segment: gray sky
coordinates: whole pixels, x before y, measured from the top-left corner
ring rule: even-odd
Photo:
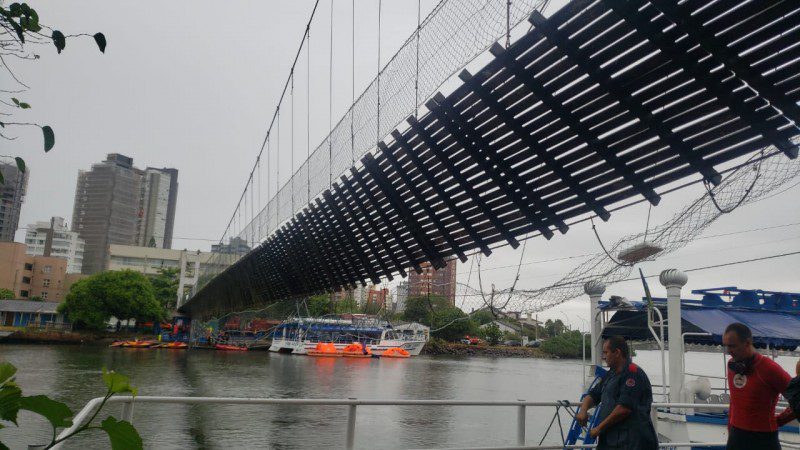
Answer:
[[[57,215],[71,220],[76,174],[114,151],[132,156],[136,165],[179,168],[179,193],[173,247],[206,250],[222,234],[258,151],[313,4],[312,0],[211,2],[205,1],[131,2],[77,0],[72,2],[32,1],[43,22],[70,34],[104,32],[109,42],[106,54],[100,54],[91,38],[70,38],[61,56],[51,47],[42,47],[38,62],[13,61],[14,72],[32,88],[19,96],[34,107],[17,115],[17,119],[52,125],[56,135],[56,147],[46,156],[41,150],[41,138],[37,130],[19,131],[19,139],[11,144],[2,141],[3,152],[24,155],[32,174],[20,226]],[[645,273],[656,274],[667,267],[690,268],[800,249],[799,225],[772,230],[698,241],[674,254],[644,265]],[[601,251],[588,224],[581,224],[547,242],[540,237],[529,242],[518,288],[535,288],[552,282],[581,261],[575,260],[538,264],[534,261]],[[775,290],[800,290],[797,277],[798,256],[690,274],[689,289],[727,285]],[[311,141],[314,148],[328,131],[328,76],[330,1],[322,1],[311,31]],[[707,235],[800,222],[800,210],[795,199],[800,190],[796,189],[734,212],[710,227]],[[333,123],[345,112],[351,100],[351,0],[334,1]],[[356,0],[356,97],[374,76],[377,62],[377,0]],[[396,51],[416,27],[417,1],[383,0],[382,63]],[[626,234],[644,229],[647,211],[644,205],[613,214],[610,221],[597,226],[607,244]],[[506,247],[483,261],[484,282],[506,288],[513,280],[515,269],[494,269],[518,263],[519,253]],[[665,196],[660,206],[653,209],[652,225],[660,223],[702,191],[697,187]],[[587,303],[583,298],[542,314],[540,318],[568,316],[575,327],[585,327]],[[305,116],[296,118],[297,164],[305,153]],[[623,283],[609,288],[608,292],[633,297],[642,296],[639,283]],[[459,265],[459,281],[466,282],[470,263]],[[282,156],[282,179],[289,173],[289,156]],[[434,0],[422,1],[423,17],[433,8]],[[663,288],[653,279],[654,295],[663,295]],[[479,305],[466,301],[464,310]]]

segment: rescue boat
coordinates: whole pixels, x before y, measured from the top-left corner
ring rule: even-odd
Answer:
[[[372,358],[372,353],[371,349],[363,344],[359,343],[353,343],[344,347],[342,352],[342,356],[352,358]]]
[[[338,351],[333,343],[325,343],[321,342],[317,343],[314,349],[307,352],[307,355],[311,356],[324,357],[341,357],[342,353]]]
[[[411,353],[401,348],[397,347],[393,347],[386,350],[380,355],[383,358],[409,358]]]

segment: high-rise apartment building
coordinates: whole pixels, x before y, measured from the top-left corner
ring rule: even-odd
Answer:
[[[457,259],[446,260],[446,266],[441,269],[435,269],[428,263],[421,264],[422,268],[422,273],[418,274],[414,270],[409,274],[408,285],[408,297],[420,297],[430,295],[440,296],[446,298],[450,305],[455,305],[456,279],[456,273]]]
[[[232,237],[227,244],[213,244],[211,248],[211,252],[225,254],[242,256],[246,255],[251,249],[246,240],[239,237]]]
[[[148,168],[142,172],[139,200],[140,208],[138,212],[137,225],[136,245],[167,249],[171,249],[178,187],[178,169],[162,168]]]
[[[58,217],[52,217],[50,221],[38,221],[34,224],[27,225],[26,229],[25,242],[27,247],[26,254],[32,256],[51,256],[67,259],[67,273],[80,273],[82,268],[83,256],[85,245],[84,240],[80,238],[78,233],[70,230],[66,227],[64,218]]]
[[[0,241],[5,241],[10,242],[14,241],[16,231],[18,227],[21,208],[23,203],[27,188],[29,171],[20,172],[16,164],[0,163],[0,171],[4,182],[0,186]]]
[[[409,285],[408,281],[401,281],[394,287],[394,312],[401,313],[405,311],[407,301],[409,293]]]
[[[109,246],[113,244],[151,246],[162,248],[171,246],[177,191],[177,169],[138,169],[133,166],[133,158],[115,153],[108,154],[105,161],[93,165],[89,171],[81,171],[78,177],[73,214],[73,228],[85,241],[84,259],[82,273],[91,274],[104,270],[107,265]]]

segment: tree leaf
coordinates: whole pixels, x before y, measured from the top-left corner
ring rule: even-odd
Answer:
[[[12,96],[12,100],[15,105],[18,106],[20,105],[20,101],[16,98],[13,98]]]
[[[24,102],[20,102],[19,105],[20,108],[23,109],[29,109],[31,108],[30,104]]]
[[[4,185],[4,178],[1,171],[0,173],[0,185]]]
[[[138,450],[143,448],[142,440],[139,434],[132,424],[126,421],[118,421],[113,417],[110,416],[101,422],[101,427],[108,435],[111,442],[111,446],[112,450]]]
[[[31,411],[44,417],[51,423],[54,428],[68,427],[72,425],[71,420],[67,420],[72,417],[73,413],[66,404],[53,400],[44,395],[22,397],[20,401],[20,409]]]
[[[50,126],[43,126],[42,129],[44,140],[44,148],[45,152],[49,152],[53,147],[55,143],[54,132]]]
[[[59,54],[64,49],[66,44],[66,40],[64,34],[57,30],[52,31],[52,39],[55,46]]]
[[[13,364],[6,362],[2,362],[0,365],[0,386],[7,381],[17,372],[17,368]]]
[[[98,46],[101,52],[103,53],[105,52],[106,44],[106,39],[103,33],[97,32],[99,33],[97,33],[93,35],[94,39]]]
[[[8,447],[1,442],[0,443],[0,450],[11,450]]]
[[[108,371],[104,367],[102,377],[104,382],[111,393],[117,394],[124,393],[131,393],[134,397],[137,391],[136,388],[132,387],[127,376],[112,371]]]
[[[18,170],[23,173],[26,171],[26,167],[25,162],[22,158],[18,157],[14,157]]]
[[[22,390],[13,382],[8,381],[0,389],[0,419],[14,423],[16,426],[17,415],[20,408],[20,400],[22,396]]]

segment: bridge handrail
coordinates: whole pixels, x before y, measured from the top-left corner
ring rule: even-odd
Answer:
[[[186,404],[272,405],[316,405],[349,406],[345,448],[350,449],[354,448],[356,408],[360,406],[464,406],[487,407],[517,407],[517,446],[532,449],[567,449],[596,448],[595,444],[585,445],[550,445],[531,447],[525,445],[526,407],[554,407],[577,406],[580,402],[560,401],[542,401],[512,400],[498,401],[464,400],[412,399],[370,399],[348,398],[344,399],[308,398],[199,397],[179,396],[117,396],[109,398],[107,403],[123,404],[122,419],[133,424],[133,406],[137,403]],[[102,402],[103,397],[91,399],[74,418],[72,426],[64,430],[58,435],[59,439],[66,436],[84,424]],[[660,403],[652,403],[653,408],[697,408],[698,404],[688,403]],[[724,410],[729,408],[729,404],[703,404],[701,408]],[[689,447],[690,443],[663,443],[659,447]],[[691,443],[691,445],[724,446],[726,443]],[[60,448],[59,444],[52,448]]]

